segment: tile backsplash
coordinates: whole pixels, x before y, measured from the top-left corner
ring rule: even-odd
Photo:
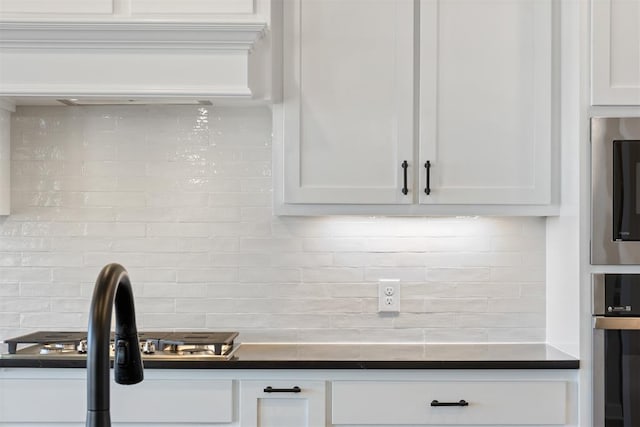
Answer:
[[[428,342],[545,341],[545,221],[541,218],[274,217],[271,208],[271,113],[268,107],[111,106],[107,107],[21,107],[13,114],[11,136],[12,215],[0,218],[0,339],[37,330],[86,329],[90,295],[99,270],[107,263],[119,262],[129,270],[135,295],[139,329],[193,329],[240,330],[240,341],[358,341]],[[377,280],[384,278],[401,279],[401,312],[397,315],[377,314]]]

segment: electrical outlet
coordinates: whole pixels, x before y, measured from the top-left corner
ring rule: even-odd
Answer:
[[[400,312],[400,283],[399,279],[379,279],[378,296],[378,312]]]

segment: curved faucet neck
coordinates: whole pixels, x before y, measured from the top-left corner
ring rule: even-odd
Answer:
[[[109,264],[102,269],[96,281],[92,298],[89,315],[87,366],[87,427],[111,427],[109,405],[110,332],[112,312],[115,304],[116,322],[114,371],[116,382],[123,384],[135,384],[143,381],[143,367],[139,349],[133,293],[127,271],[120,264]]]

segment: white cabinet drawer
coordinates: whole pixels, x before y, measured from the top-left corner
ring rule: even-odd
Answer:
[[[163,380],[146,379],[141,383],[130,386],[118,385],[112,382],[110,386],[111,397],[110,406],[111,418],[114,423],[146,423],[151,426],[160,423],[231,423],[233,415],[233,380]],[[24,379],[3,379],[0,391],[0,424],[13,422],[38,423],[84,423],[86,416],[86,381],[82,379],[64,379],[58,378],[42,379],[26,378]]]
[[[111,417],[114,422],[153,423],[231,423],[233,415],[233,388],[231,380],[197,380],[179,379],[175,380],[153,379],[148,379],[136,385],[130,386],[111,385]]]
[[[408,382],[337,381],[332,384],[332,424],[346,425],[515,425],[564,425],[566,421],[567,384],[563,381],[466,381]],[[430,406],[433,399],[442,402],[458,402],[462,400],[468,402],[468,406]]]

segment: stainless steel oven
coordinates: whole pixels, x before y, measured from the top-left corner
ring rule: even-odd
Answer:
[[[592,167],[592,213],[591,258],[592,264],[640,264],[640,117],[633,118],[591,118]]]
[[[593,395],[594,427],[640,427],[640,274],[593,274],[593,321],[594,329],[593,352]]]

